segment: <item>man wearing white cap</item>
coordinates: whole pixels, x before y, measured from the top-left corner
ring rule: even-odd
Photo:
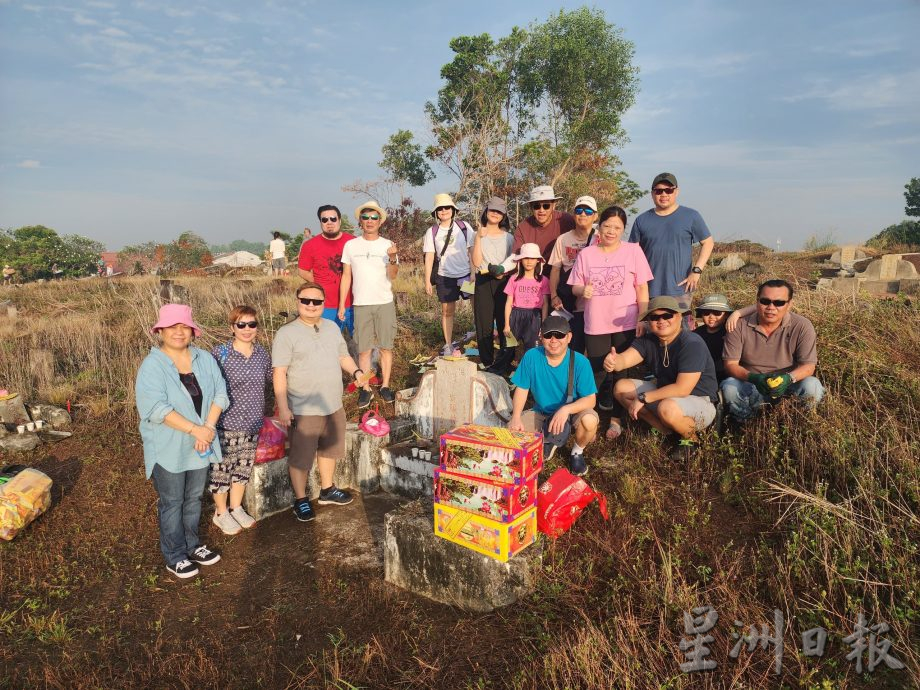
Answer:
[[[359,353],[359,365],[362,371],[371,370],[371,352],[376,345],[380,350],[381,381],[380,396],[386,402],[393,402],[396,397],[389,387],[396,333],[396,313],[391,281],[397,276],[399,262],[396,246],[388,239],[380,236],[379,229],[388,216],[376,201],[371,200],[357,207],[355,214],[363,234],[348,242],[342,248],[343,271],[339,291],[338,319],[345,320],[346,300],[350,289],[353,296],[355,339]],[[359,393],[358,407],[368,407],[373,396],[367,383]]]
[[[548,277],[550,273],[549,260],[555,242],[560,235],[575,228],[575,219],[567,213],[555,210],[558,199],[551,185],[542,185],[533,188],[530,192],[528,201],[532,214],[518,224],[514,237],[513,251],[518,252],[523,244],[536,243],[540,249],[544,262],[544,275]]]

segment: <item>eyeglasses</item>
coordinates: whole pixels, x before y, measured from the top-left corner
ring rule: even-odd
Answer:
[[[438,213],[445,210],[449,210],[454,211],[453,207],[447,206],[440,206],[435,209],[436,213]]]
[[[574,210],[575,215],[581,215],[583,214],[587,216],[591,216],[595,214],[595,212],[593,209],[581,207],[579,207]]]
[[[652,190],[652,194],[657,195],[667,194],[668,195],[673,194],[676,188],[677,187],[669,187],[665,188],[656,188]]]
[[[324,304],[324,299],[302,298],[298,298],[300,303],[306,306],[320,306]]]
[[[697,315],[702,317],[709,316],[714,316],[712,315],[718,316],[726,312],[724,312],[717,310],[703,309],[699,309],[701,310],[697,310]]]
[[[542,336],[545,339],[550,339],[561,340],[565,338],[566,334],[558,331],[548,331],[550,332],[543,333]]]
[[[552,208],[554,202],[544,202],[542,203],[531,203],[530,205],[532,210],[548,210]]]
[[[763,297],[758,299],[758,303],[764,306],[770,306],[771,304],[777,308],[785,306],[790,300],[773,300]]]
[[[361,220],[379,220],[380,217],[379,214],[361,214],[361,217],[360,215]]]
[[[323,223],[333,223],[337,221],[339,217],[326,217],[324,216],[320,218],[322,224]]]
[[[258,323],[255,319],[251,321],[243,322],[236,322],[235,324],[236,328],[241,330],[245,328],[254,329],[258,328]]]
[[[650,322],[657,322],[663,320],[670,321],[676,314],[672,312],[664,312],[666,313],[661,313],[649,315],[646,319]]]

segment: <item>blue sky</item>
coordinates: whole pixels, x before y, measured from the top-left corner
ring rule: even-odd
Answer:
[[[440,67],[452,58],[447,42],[453,36],[488,32],[497,37],[577,2],[368,2],[170,2],[166,0],[55,2],[0,0],[0,228],[37,224],[98,239],[111,249],[146,240],[166,241],[189,229],[214,242],[267,239],[272,228],[294,233],[316,225],[315,207],[330,202],[351,210],[356,200],[341,185],[377,177],[380,148],[395,129],[408,128],[424,139],[423,104],[438,92]],[[617,2],[598,5],[635,45],[642,91],[624,121],[630,140],[619,153],[626,169],[644,188],[662,169],[674,172],[681,182],[681,203],[700,210],[717,239],[746,238],[795,250],[811,235],[857,242],[904,218],[903,184],[920,173],[920,0],[861,2],[660,2],[648,4]],[[426,208],[434,192],[454,186],[450,176],[443,175],[414,196]],[[650,207],[647,195],[637,206]]]

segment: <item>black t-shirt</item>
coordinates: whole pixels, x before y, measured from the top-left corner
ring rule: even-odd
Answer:
[[[718,387],[713,360],[703,339],[693,332],[682,330],[674,341],[667,345],[668,363],[665,367],[665,347],[655,335],[646,334],[632,342],[631,347],[639,352],[649,370],[656,378],[658,388],[675,383],[679,373],[691,373],[700,372],[701,375],[690,395],[708,397],[714,404],[718,399]]]
[[[724,326],[720,327],[717,331],[713,333],[708,331],[705,325],[695,328],[693,332],[701,337],[707,346],[715,366],[717,380],[720,382],[726,378],[723,359],[722,355],[726,331]]]
[[[180,380],[188,391],[192,399],[197,415],[201,416],[203,400],[203,395],[194,373],[192,372],[185,374],[179,373]]]

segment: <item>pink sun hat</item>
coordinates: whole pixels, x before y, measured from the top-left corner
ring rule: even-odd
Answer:
[[[193,329],[194,334],[196,337],[201,335],[201,327],[193,320],[191,308],[187,305],[179,304],[164,304],[159,311],[159,317],[157,321],[151,329],[151,333],[156,333],[161,329],[180,324],[185,325]]]

